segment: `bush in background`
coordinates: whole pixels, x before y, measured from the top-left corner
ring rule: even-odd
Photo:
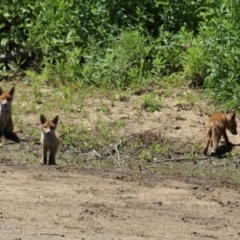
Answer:
[[[95,86],[126,89],[147,82],[147,78],[168,76],[181,72],[192,87],[202,87],[210,93],[215,99],[227,108],[231,107],[236,108],[239,101],[238,87],[239,83],[239,40],[240,0],[194,0],[190,1],[186,0],[150,0],[146,1],[108,0],[58,0],[54,1],[48,0],[3,0],[0,4],[0,50],[3,54],[7,51],[24,50],[35,60],[33,64],[49,82],[60,81],[64,83],[73,82]],[[6,76],[6,64],[1,64],[0,69],[0,74]],[[8,62],[7,66],[16,71],[20,68]],[[18,66],[22,64],[25,60],[17,59]]]

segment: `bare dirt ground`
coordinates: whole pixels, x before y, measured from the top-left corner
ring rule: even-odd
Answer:
[[[240,194],[239,182],[225,181],[216,178],[194,177],[186,177],[179,175],[169,175],[142,173],[132,171],[88,170],[75,167],[46,167],[14,164],[9,162],[1,163],[0,228],[1,235],[0,239],[28,240],[33,239],[152,239],[239,239],[240,235],[240,204]]]
[[[83,240],[104,239],[124,240],[149,239],[240,239],[240,180],[236,176],[234,180],[224,177],[218,177],[209,175],[203,172],[197,175],[178,171],[163,173],[149,169],[145,171],[121,169],[98,169],[91,164],[83,166],[64,163],[62,157],[65,150],[60,148],[56,166],[39,166],[36,161],[40,161],[40,147],[38,143],[29,144],[32,140],[27,133],[32,128],[38,128],[39,120],[35,113],[15,116],[22,125],[22,133],[18,133],[21,140],[19,144],[3,144],[0,159],[0,239],[22,240],[41,239],[79,239]],[[204,142],[204,126],[207,116],[201,109],[209,110],[207,102],[193,105],[178,99],[177,94],[164,99],[165,105],[162,111],[151,113],[142,110],[136,96],[127,102],[116,101],[112,106],[109,99],[97,99],[92,102],[84,103],[89,113],[87,118],[82,116],[82,111],[65,114],[59,110],[60,124],[64,125],[70,118],[72,123],[82,122],[90,127],[97,118],[96,108],[109,105],[109,114],[101,116],[107,121],[114,121],[122,119],[127,123],[121,132],[138,133],[151,129],[158,129],[170,139],[169,143],[180,142],[183,150],[191,153],[192,149],[201,149]],[[230,140],[236,144],[240,143],[240,137],[229,135]],[[20,89],[16,94],[16,103],[21,94]],[[52,110],[46,114],[53,116]],[[237,168],[230,171],[238,172]],[[239,151],[238,146],[233,151]],[[78,107],[75,101],[74,108]],[[193,146],[196,141],[197,147]]]

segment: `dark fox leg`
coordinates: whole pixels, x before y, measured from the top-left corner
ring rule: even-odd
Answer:
[[[43,165],[47,164],[47,149],[43,147],[42,148],[42,158],[40,162],[41,165]]]
[[[203,152],[204,155],[206,155],[208,151],[209,146],[210,142],[212,146],[212,140],[211,139],[212,135],[212,131],[211,128],[208,128],[206,134],[206,142]]]

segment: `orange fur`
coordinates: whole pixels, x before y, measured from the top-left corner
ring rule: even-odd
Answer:
[[[14,128],[12,119],[11,108],[13,97],[14,91],[14,87],[13,87],[8,91],[4,91],[0,86],[0,135],[4,135],[13,133]]]
[[[58,122],[58,116],[56,116],[51,120],[47,120],[45,116],[42,113],[40,117],[40,118],[42,134],[41,135],[42,156],[42,158],[40,162],[42,165],[47,164],[47,155],[49,152],[49,159],[48,164],[51,165],[55,165],[56,163],[55,158],[57,150],[60,140],[56,133],[56,129]]]
[[[206,126],[206,143],[205,147],[203,151],[204,154],[207,154],[209,145],[211,144],[212,148],[211,154],[215,154],[217,150],[219,142],[220,142],[221,136],[223,136],[226,143],[226,144],[231,145],[231,143],[229,142],[226,130],[229,130],[233,135],[237,135],[237,131],[236,114],[235,113],[224,115],[226,114],[220,113],[214,113],[208,120]]]

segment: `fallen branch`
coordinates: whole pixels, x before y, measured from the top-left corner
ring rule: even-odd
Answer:
[[[115,152],[116,151],[118,157],[118,161],[120,161],[120,156],[118,148],[121,144],[121,143],[122,142],[120,138],[118,145],[117,143],[114,147]]]
[[[65,237],[65,235],[63,234],[47,233],[40,233],[40,235],[44,235],[55,236]]]
[[[120,158],[119,154],[118,149],[122,142],[123,141],[119,140],[119,143],[114,145],[115,146],[111,147],[108,149],[104,148],[106,149],[104,150],[102,155],[101,156],[103,157],[111,155],[115,152],[118,154],[118,158]],[[105,154],[104,152],[105,150]]]
[[[183,158],[172,158],[160,160],[155,161],[151,161],[152,163],[156,163],[169,162],[175,162],[190,161],[201,161],[206,160],[213,159],[213,157],[201,157],[197,158],[189,159],[185,157]]]
[[[145,149],[148,145],[144,145],[140,150],[130,156],[123,158],[122,161],[133,157],[134,156],[139,155],[137,154],[141,153],[141,151]]]
[[[119,161],[116,160],[112,155],[112,153],[110,156],[117,165],[119,168],[120,166],[120,165]]]
[[[140,163],[139,165],[139,169],[141,172],[148,169],[153,168],[157,168],[154,166],[150,166],[143,169],[142,170]]]

